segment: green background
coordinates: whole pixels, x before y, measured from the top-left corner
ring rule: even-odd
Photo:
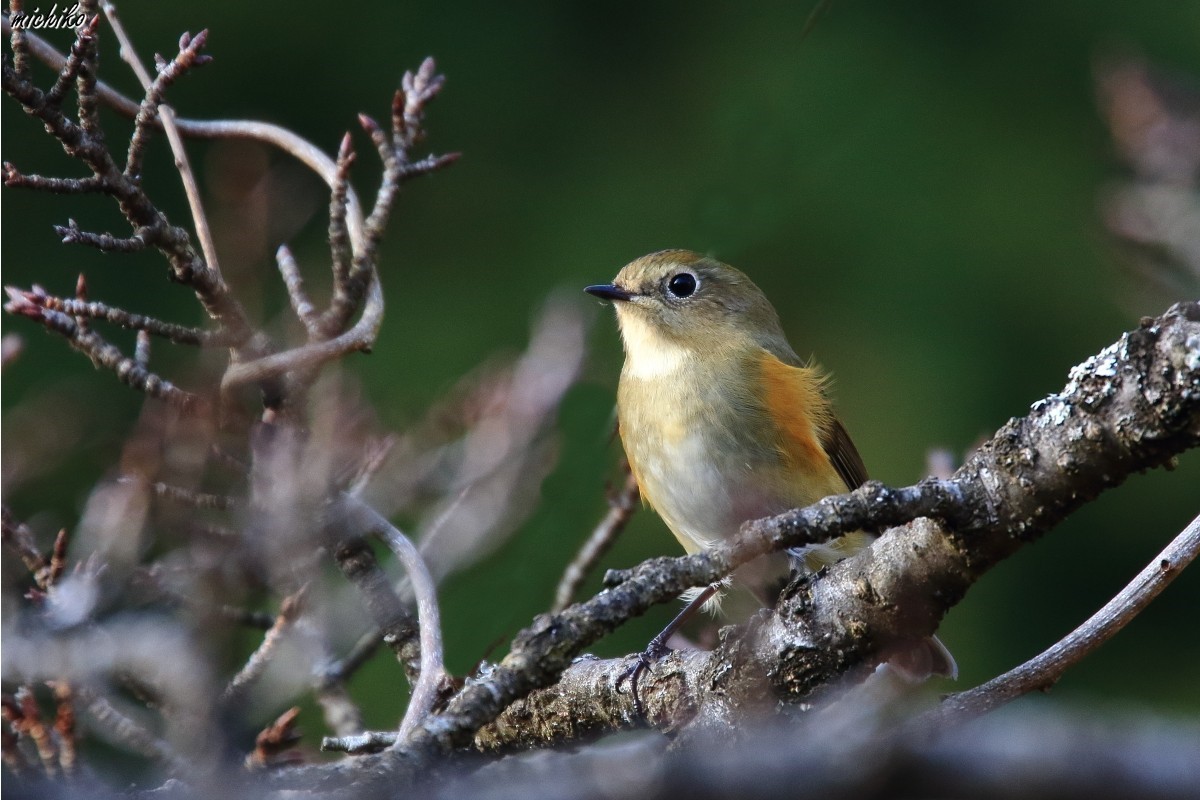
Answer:
[[[337,7],[278,2],[177,5],[128,1],[119,7],[142,53],[173,52],[179,32],[208,27],[214,63],[183,81],[169,97],[186,117],[252,117],[284,124],[331,151],[362,110],[383,120],[400,73],[432,53],[449,84],[430,114],[431,148],[465,154],[450,170],[407,187],[385,244],[386,321],[373,356],[350,359],[385,425],[401,430],[465,373],[494,354],[523,347],[532,317],[551,293],[609,280],[624,262],[649,251],[679,246],[711,253],[749,273],[774,301],[797,352],[814,354],[836,377],[837,406],[874,477],[896,485],[918,480],[931,446],[961,452],[1065,383],[1067,370],[1171,302],[1131,274],[1099,222],[1100,193],[1122,174],[1095,102],[1094,64],[1108,55],[1133,53],[1200,81],[1200,4],[1193,2],[838,2],[801,43],[811,3],[616,3],[358,2]],[[940,635],[959,658],[962,687],[980,682],[1040,651],[1103,604],[1197,512],[1200,458],[1189,452],[1176,470],[1135,477],[984,578],[946,619]],[[532,516],[502,549],[443,586],[449,667],[461,673],[547,606],[560,571],[604,510],[603,488],[619,455],[607,440],[621,352],[611,312],[580,295],[594,312],[588,366],[561,409],[559,461]],[[86,270],[94,297],[185,322],[202,322],[191,293],[167,282],[155,256],[115,257],[58,245],[50,225],[74,217],[96,228],[127,232],[109,201],[3,191],[3,281],[68,294],[80,269]],[[72,524],[92,482],[112,470],[141,400],[31,324],[5,317],[3,330],[23,333],[27,353],[4,376],[5,409],[54,393],[75,396],[85,447],[5,500],[24,516],[44,511],[61,524]],[[1200,712],[1197,574],[1186,574],[1115,640],[1067,674],[1053,696],[1076,703]],[[79,174],[8,100],[3,109],[4,157],[27,171]],[[279,225],[310,265],[319,264],[324,223],[322,189],[297,171],[294,218]],[[267,248],[227,258],[225,269],[264,315],[283,306]],[[389,726],[398,715],[396,666],[379,656],[352,686],[374,725]],[[604,566],[623,566],[677,549],[659,521],[640,513]],[[145,180],[176,221],[187,219],[177,182],[160,143]],[[603,655],[638,650],[673,611],[664,606],[595,647]],[[215,214],[225,201],[211,178],[222,156],[211,144],[192,147]],[[134,86],[107,37],[102,75],[128,91]],[[159,345],[154,356],[164,372],[187,370],[195,355]],[[360,137],[359,190],[371,191],[375,163]],[[34,435],[9,415],[5,438]]]

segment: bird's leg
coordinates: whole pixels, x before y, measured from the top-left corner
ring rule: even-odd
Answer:
[[[692,599],[662,631],[652,638],[643,652],[639,654],[637,662],[631,668],[618,678],[616,687],[619,692],[623,683],[629,682],[636,712],[645,719],[645,715],[638,691],[638,679],[641,673],[651,668],[651,664],[671,651],[665,643],[719,590],[720,584],[709,586]]]

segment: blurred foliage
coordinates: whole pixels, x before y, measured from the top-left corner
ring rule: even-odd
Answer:
[[[531,316],[550,292],[608,280],[628,259],[667,246],[707,251],[749,272],[775,302],[797,351],[813,354],[835,374],[838,405],[875,478],[902,485],[922,477],[927,448],[940,445],[960,453],[1066,381],[1065,371],[1174,299],[1142,291],[1105,234],[1097,211],[1099,193],[1121,174],[1095,100],[1096,59],[1128,52],[1200,81],[1200,2],[1065,0],[1056,3],[836,2],[801,43],[810,4],[775,2],[737,8],[718,1],[610,4],[359,1],[346,7],[302,7],[279,0],[173,6],[128,0],[119,7],[143,54],[173,51],[180,31],[209,28],[215,62],[173,89],[170,100],[184,117],[255,117],[286,125],[332,151],[359,111],[383,118],[400,73],[431,53],[450,82],[430,114],[431,148],[465,153],[459,165],[408,188],[385,246],[386,324],[374,354],[351,362],[387,426],[402,428],[475,364],[524,344]],[[1143,476],[1106,496],[984,579],[947,619],[942,632],[970,686],[1030,657],[1097,609],[1197,512],[1200,459],[1193,452],[1173,471]],[[443,595],[449,666],[463,672],[548,605],[560,570],[604,510],[604,481],[616,478],[617,447],[608,440],[621,349],[609,311],[599,310],[590,369],[563,407],[560,461],[530,522],[499,552],[447,583]],[[280,155],[197,142],[192,148],[223,243],[226,272],[267,319],[284,305],[269,254],[285,237],[312,271],[323,270],[324,190]],[[5,499],[19,512],[70,525],[93,481],[113,468],[141,399],[26,322],[4,318],[4,331],[23,335],[27,351],[5,374],[4,408],[54,401],[83,433],[82,446]],[[68,294],[80,269],[87,273],[94,297],[185,322],[200,322],[193,298],[171,283],[153,254],[119,257],[61,247],[50,226],[75,216],[85,226],[124,233],[122,221],[104,201],[4,191],[3,281]],[[1055,692],[1074,701],[1200,711],[1194,614],[1200,602],[1200,579],[1188,573],[1110,645],[1070,673]],[[4,157],[26,171],[77,174],[38,127],[4,103]],[[354,685],[375,726],[397,719],[397,670],[381,655]],[[250,234],[239,226],[239,182],[222,182],[231,168],[271,174],[270,224]],[[615,567],[676,549],[659,520],[640,513],[606,564]],[[187,219],[181,192],[162,144],[145,178],[177,223]],[[673,612],[665,606],[597,647],[612,655],[640,648]],[[103,78],[129,91],[134,85],[105,30]],[[376,169],[362,135],[358,136],[360,192]],[[184,367],[195,356],[158,345],[155,363]],[[35,435],[9,414],[4,438]],[[110,141],[127,128],[109,116]]]

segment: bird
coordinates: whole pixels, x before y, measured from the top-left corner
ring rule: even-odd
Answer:
[[[798,357],[788,342],[774,306],[746,274],[716,259],[686,250],[663,250],[638,258],[622,268],[611,283],[586,287],[585,292],[614,304],[625,356],[617,391],[617,427],[622,446],[644,502],[654,510],[689,555],[735,535],[744,522],[811,505],[824,497],[852,491],[868,479],[863,460],[829,400],[827,374]],[[812,572],[868,547],[874,536],[859,530],[827,543],[763,557],[741,567],[732,576],[734,585],[748,588],[763,606],[772,606],[791,571]],[[940,641],[933,637],[889,659],[900,676],[916,682],[932,675],[957,676],[955,659]],[[666,652],[666,640],[701,607],[714,608],[725,587],[720,584],[691,591],[687,607],[649,644],[632,676],[635,699],[637,674]]]

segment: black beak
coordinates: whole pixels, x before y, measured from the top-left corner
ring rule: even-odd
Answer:
[[[596,285],[585,287],[584,291],[599,298],[617,301],[630,301],[634,296],[634,294],[613,284]]]

